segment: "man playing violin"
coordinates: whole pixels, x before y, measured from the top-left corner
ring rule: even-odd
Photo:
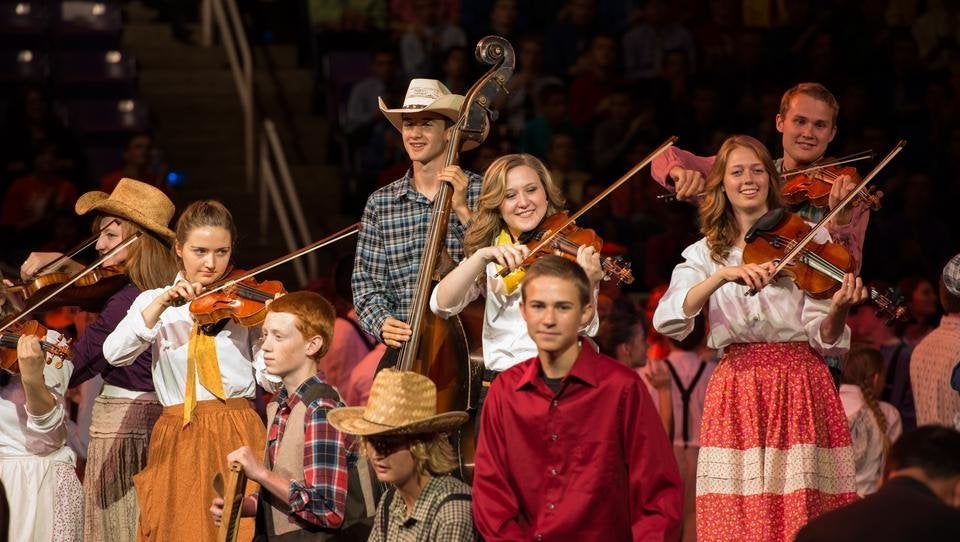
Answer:
[[[388,109],[381,98],[379,107],[385,116],[400,132],[404,147],[412,164],[403,177],[371,194],[367,201],[361,221],[352,283],[355,303],[362,328],[391,347],[399,347],[411,337],[411,327],[406,324],[435,199],[443,181],[453,186],[452,207],[445,242],[446,249],[453,261],[459,261],[463,254],[464,230],[476,205],[482,178],[455,165],[444,167],[446,151],[453,125],[458,120],[463,96],[452,94],[440,81],[429,79],[414,79],[410,82],[402,108]]]
[[[809,167],[824,159],[829,144],[836,135],[839,103],[832,93],[820,83],[799,83],[784,93],[776,120],[776,128],[782,135],[783,157],[774,162],[780,172]],[[680,149],[672,147],[655,159],[650,167],[653,178],[663,186],[674,191],[678,200],[698,200],[706,184],[705,177],[714,163],[715,157],[701,157]],[[863,205],[853,205],[841,211],[827,227],[834,241],[844,246],[853,256],[853,272],[858,273],[862,259],[862,249],[869,216],[869,209]],[[841,175],[834,180],[829,197],[830,210],[854,189],[857,183],[850,175]],[[806,203],[794,210],[807,221],[818,222],[827,210]]]

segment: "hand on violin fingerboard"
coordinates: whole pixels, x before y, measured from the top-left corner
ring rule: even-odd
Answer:
[[[588,245],[581,245],[577,251],[577,262],[584,270],[593,288],[602,281],[604,277],[604,272],[600,260],[599,252],[593,247]]]
[[[834,208],[852,191],[856,188],[857,184],[856,180],[850,175],[845,174],[838,177],[834,182],[829,195],[829,203],[830,209]],[[847,225],[851,222],[853,214],[853,205],[860,205],[860,200],[855,200],[849,205],[848,205],[834,217],[833,222],[839,226]]]
[[[837,312],[841,312],[845,315],[849,308],[871,299],[868,290],[864,285],[861,277],[856,277],[851,273],[846,273],[840,287],[831,299],[831,309]]]

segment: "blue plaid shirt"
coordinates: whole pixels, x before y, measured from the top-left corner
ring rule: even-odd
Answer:
[[[413,187],[412,171],[408,170],[404,177],[374,192],[367,200],[359,231],[352,283],[354,302],[361,324],[365,331],[382,340],[381,331],[384,320],[391,316],[402,321],[407,321],[434,204]],[[455,213],[451,211],[448,226],[446,247],[451,258],[457,263],[462,259],[465,228]],[[468,178],[467,206],[472,210],[476,208],[482,182],[480,175],[464,170]]]
[[[356,461],[356,455],[350,452],[351,442],[348,436],[335,428],[326,420],[329,410],[346,405],[324,398],[318,398],[306,406],[303,459],[304,481],[293,479],[290,484],[288,500],[290,514],[314,525],[327,528],[337,528],[342,524],[346,508],[346,498],[348,483],[348,465]],[[286,387],[281,387],[275,399],[278,404],[278,410],[269,427],[267,449],[271,464],[276,464],[276,457],[292,408],[299,402],[310,387],[320,385],[323,381],[319,375],[314,375],[299,386],[294,394],[288,394]]]

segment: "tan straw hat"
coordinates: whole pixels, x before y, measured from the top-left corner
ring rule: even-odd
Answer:
[[[174,203],[160,190],[151,185],[129,178],[122,178],[110,194],[100,191],[91,191],[80,196],[75,205],[75,211],[80,216],[92,211],[128,220],[156,234],[172,244],[176,236],[168,226],[175,213]]]
[[[366,407],[346,407],[333,409],[328,414],[328,420],[336,428],[345,433],[365,436],[407,434],[422,434],[448,431],[464,423],[468,418],[467,412],[457,411],[436,415],[436,386],[429,378],[414,372],[384,369],[375,376]]]
[[[388,109],[382,98],[378,98],[380,110],[397,130],[401,130],[403,113],[434,112],[442,115],[455,122],[459,119],[460,111],[464,98],[460,95],[452,94],[444,84],[434,79],[422,79],[418,78],[410,81],[402,107],[394,109]]]

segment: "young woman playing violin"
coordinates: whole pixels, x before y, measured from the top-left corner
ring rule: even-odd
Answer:
[[[47,354],[41,349],[41,338],[23,333],[16,346],[19,374],[12,375],[0,370],[0,485],[5,494],[4,523],[0,538],[14,542],[32,542],[38,540],[61,542],[77,542],[83,539],[82,489],[75,471],[75,454],[67,445],[66,412],[63,399],[73,366],[68,359],[53,363],[46,363]],[[44,339],[49,342],[63,342],[58,332],[48,331]]]
[[[177,222],[175,250],[181,269],[171,286],[145,291],[135,299],[129,311],[103,345],[104,357],[114,366],[130,365],[142,352],[151,351],[153,383],[164,410],[151,435],[147,467],[134,478],[141,511],[137,538],[144,540],[214,540],[217,532],[206,511],[215,495],[212,484],[216,472],[227,472],[226,454],[245,445],[261,454],[265,444],[265,428],[248,400],[254,398],[255,384],[253,361],[259,330],[225,320],[202,329],[195,323],[188,304],[176,305],[193,299],[228,272],[236,233],[231,214],[219,201],[196,201],[186,208]],[[242,520],[240,539],[252,538],[252,520]]]
[[[810,518],[856,499],[851,443],[842,407],[822,355],[839,355],[849,347],[849,330],[844,323],[849,308],[869,296],[860,279],[848,273],[831,299],[814,300],[786,278],[772,277],[773,263],[742,264],[746,234],[765,213],[782,206],[777,185],[779,176],[768,151],[756,140],[747,136],[734,136],[725,141],[707,178],[706,194],[700,204],[701,240],[683,250],[685,261],[675,268],[670,285],[652,320],[657,331],[680,341],[692,331],[695,317],[709,304],[708,347],[725,350],[707,389],[701,429],[701,446],[697,470],[697,537],[707,540],[792,540],[796,531]],[[821,230],[818,241],[826,241],[829,235]],[[759,292],[748,297],[748,289]]]
[[[490,381],[494,375],[537,355],[537,347],[528,334],[525,322],[520,312],[522,269],[517,269],[529,254],[529,248],[519,240],[525,235],[537,229],[543,220],[562,209],[565,202],[559,188],[553,183],[549,171],[539,159],[527,154],[511,154],[500,157],[489,166],[484,177],[476,210],[465,235],[464,247],[465,259],[439,282],[432,293],[430,307],[435,314],[445,317],[457,314],[482,293],[486,299],[482,337],[484,362],[487,373],[485,380]],[[585,270],[595,291],[603,276],[599,255],[592,246],[581,246],[576,253],[576,260]],[[596,312],[585,333],[594,335],[600,325]],[[504,267],[514,272],[502,279],[498,275]]]
[[[98,375],[103,375],[104,384],[93,405],[85,471],[84,536],[87,540],[122,541],[134,539],[139,512],[131,478],[145,466],[150,432],[161,412],[151,377],[151,353],[145,350],[127,367],[112,367],[103,357],[103,341],[117,326],[141,291],[163,287],[177,274],[176,263],[170,249],[174,236],[168,225],[175,212],[173,203],[159,189],[136,180],[123,178],[110,194],[94,191],[82,195],[76,203],[76,212],[80,215],[95,213],[94,232],[99,232],[95,247],[102,256],[138,231],[143,233],[138,240],[105,262],[103,266],[121,270],[129,282],[107,299],[93,323],[86,326],[81,336],[71,346],[71,357],[74,368],[68,387],[73,388]],[[59,253],[32,253],[21,267],[21,276],[26,280],[36,280],[36,271],[61,258]],[[60,266],[75,273],[84,267],[67,258]]]

